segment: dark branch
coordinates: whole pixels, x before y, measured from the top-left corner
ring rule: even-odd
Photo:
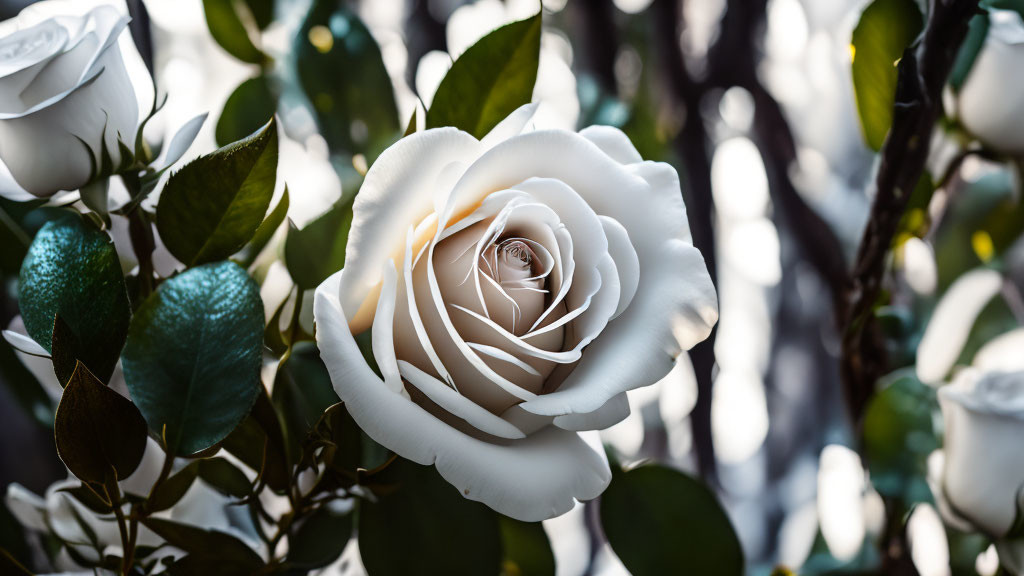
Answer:
[[[875,197],[853,269],[851,282],[842,314],[844,329],[842,347],[842,370],[845,392],[854,422],[858,425],[878,379],[887,372],[884,344],[872,314],[881,296],[888,252],[912,192],[923,172],[934,124],[942,113],[941,93],[959,48],[966,35],[968,21],[978,10],[978,0],[933,0],[925,30],[914,46],[907,50],[900,62],[893,122],[881,153],[881,159],[875,180]]]

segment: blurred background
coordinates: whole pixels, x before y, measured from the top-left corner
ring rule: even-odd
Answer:
[[[695,242],[704,254],[719,291],[721,318],[713,337],[679,359],[675,370],[661,383],[630,393],[631,417],[601,434],[623,463],[654,459],[703,477],[719,495],[739,535],[751,574],[767,574],[777,565],[801,567],[809,574],[870,562],[885,521],[882,491],[928,490],[923,464],[937,445],[929,409],[915,404],[916,387],[875,409],[879,422],[910,421],[907,425],[881,426],[879,444],[898,443],[897,457],[866,473],[842,395],[838,359],[840,344],[833,313],[834,270],[852,261],[869,209],[875,156],[861,134],[851,77],[851,35],[865,2],[856,0],[547,0],[535,100],[540,103],[536,127],[575,129],[598,123],[622,127],[646,159],[668,161],[680,171]],[[210,35],[201,0],[129,0],[133,38],[167,103],[146,134],[153,139],[169,135],[197,114],[211,115],[187,156],[196,156],[251,132],[276,110],[283,127],[279,170],[292,195],[289,215],[300,227],[356,191],[368,163],[403,131],[416,109],[427,106],[451,62],[490,29],[537,13],[538,0],[276,0],[269,21],[254,13],[253,43],[269,57],[253,65],[228,54]],[[0,490],[15,481],[38,493],[64,474],[49,430],[27,413],[25,392],[0,385]],[[960,230],[939,230],[926,242],[911,237],[897,257],[914,302],[891,312],[902,336],[893,348],[893,367],[913,363],[913,349],[937,296],[961,272],[985,259],[975,250],[937,270],[932,248]],[[562,576],[628,573],[595,531],[594,508],[584,505],[545,524]],[[933,508],[911,527],[920,557],[949,558],[951,545]],[[964,171],[963,187],[983,178],[1007,194],[1010,178],[979,163]],[[833,232],[847,261],[822,259],[815,239],[823,222]],[[25,536],[4,510],[0,514],[0,544],[15,545]],[[4,384],[24,375],[9,349],[2,350]],[[964,553],[964,564],[983,573],[992,559],[971,549]],[[29,1],[1,0],[0,18],[12,17]],[[360,565],[350,555],[329,573],[360,574]],[[5,298],[0,309],[0,326],[17,316],[16,302]],[[949,562],[924,563],[921,574],[950,574]],[[6,269],[2,278],[10,292],[18,273]],[[372,65],[379,57],[386,75]]]

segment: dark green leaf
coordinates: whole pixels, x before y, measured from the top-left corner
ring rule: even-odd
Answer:
[[[438,87],[426,118],[426,127],[454,126],[480,139],[510,113],[531,100],[538,69],[542,18],[539,12],[533,17],[506,25],[486,35],[458,58]]]
[[[199,477],[213,488],[225,495],[241,499],[249,495],[252,491],[252,485],[244,473],[224,458],[216,458],[198,460]]]
[[[272,90],[269,78],[263,75],[243,81],[227,99],[217,124],[215,134],[218,146],[224,146],[241,139],[260,129],[275,112],[277,107],[277,100]]]
[[[111,514],[113,510],[111,502],[105,496],[101,496],[84,483],[74,487],[64,488],[59,491],[69,493],[79,502],[94,512],[101,514]]]
[[[260,49],[255,46],[238,13],[235,9],[233,0],[203,0],[205,16],[209,30],[217,43],[233,56],[245,62],[256,64],[261,64],[267,60],[266,56]]]
[[[303,522],[293,536],[289,538],[289,552],[286,559],[287,563],[307,570],[327,566],[340,556],[352,534],[352,515],[335,512],[325,505],[320,508]]]
[[[180,260],[190,266],[227,258],[243,247],[253,236],[267,212],[275,188],[278,154],[277,123],[272,119],[261,130],[242,140],[194,160],[172,175],[161,193],[157,211],[157,227],[167,249]]]
[[[414,108],[413,112],[411,116],[408,124],[403,136],[408,136],[416,132],[417,128],[417,109]]]
[[[352,204],[338,204],[300,230],[290,221],[285,247],[285,263],[292,278],[301,289],[313,289],[344,266],[348,233],[352,223]]]
[[[228,437],[223,444],[224,448],[254,470],[261,471],[262,480],[273,490],[280,492],[287,490],[290,484],[290,466],[287,456],[281,423],[272,404],[262,385],[250,415]]]
[[[249,244],[245,250],[245,259],[250,265],[266,246],[286,218],[290,203],[289,193],[287,185],[279,202],[258,228]]]
[[[133,320],[122,359],[127,386],[154,434],[163,437],[170,453],[191,454],[208,448],[224,439],[249,412],[261,389],[260,374],[263,326],[263,308],[258,288],[244,270],[229,261],[194,268],[168,280],[140,306]]]
[[[176,568],[172,573],[185,574],[215,573],[219,575],[231,575],[248,576],[263,568],[264,562],[249,546],[229,534],[215,530],[208,530],[167,520],[152,518],[144,518],[142,523],[172,546],[179,548],[187,552],[192,559],[185,563],[190,566],[216,567],[214,572],[204,571],[194,572],[182,571],[182,567],[175,563]]]
[[[103,483],[114,470],[117,479],[125,479],[138,467],[146,447],[147,439],[145,422],[133,403],[106,386],[88,371],[83,364],[78,363],[64,391],[56,413],[54,429],[57,452],[70,471],[83,481]]]
[[[15,273],[20,269],[22,261],[32,241],[31,236],[23,224],[23,220],[28,213],[45,203],[44,199],[34,200],[23,202],[16,202],[0,197],[0,273]]]
[[[682,570],[691,574],[742,575],[744,568],[743,552],[728,518],[715,496],[703,483],[673,469],[655,465],[647,465],[625,472],[615,470],[611,484],[602,496],[600,506],[601,522],[609,542],[628,570],[636,576],[659,575],[678,573]]]
[[[529,523],[516,520],[502,515],[500,521],[504,552],[504,573],[508,575],[555,576],[555,560],[548,537],[541,523],[537,522]]]
[[[340,401],[334,389],[328,372],[320,357],[318,349],[311,341],[296,344],[291,355],[284,365],[278,370],[274,385],[272,398],[284,420],[289,449],[295,461],[302,443],[326,409]]]
[[[78,357],[100,380],[109,381],[125,340],[131,312],[122,272],[116,251],[108,236],[77,217],[68,217],[46,223],[36,236],[23,263],[19,283],[19,304],[28,334],[48,351],[51,347],[54,318],[59,313],[79,342]]]
[[[391,81],[384,65],[378,45],[364,24],[356,15],[333,0],[316,0],[295,40],[298,79],[313,108],[321,132],[331,149],[351,155],[363,153],[370,164],[382,150],[391,143],[401,129]]]
[[[70,379],[78,363],[77,358],[81,356],[81,346],[76,337],[58,313],[54,319],[53,332],[51,344],[51,349],[53,368],[59,384],[64,387]]]
[[[977,14],[969,22],[968,34],[960,48],[950,74],[949,83],[954,89],[959,90],[968,76],[979,53],[984,45],[989,26],[988,14]]]
[[[274,14],[274,0],[244,0],[258,28],[262,30],[266,28],[273,22]]]
[[[897,77],[896,63],[923,28],[923,18],[915,0],[874,0],[864,11],[853,33],[851,47],[853,55],[852,70],[855,95],[863,134],[868,145],[874,150],[880,150],[892,123]]]
[[[172,475],[159,486],[149,499],[147,505],[147,511],[154,513],[171,508],[180,501],[192,486],[198,474],[198,461],[193,461],[178,472]]]
[[[872,399],[865,413],[864,428],[864,444],[873,486],[884,496],[901,499],[908,504],[931,500],[931,494],[926,481],[928,455],[940,446],[934,430],[932,415],[938,408],[935,391],[918,380],[913,369],[906,369],[891,374],[880,382],[881,389]]]
[[[482,504],[465,499],[455,488],[441,477],[433,466],[422,466],[399,458],[374,480],[393,488],[393,493],[380,496],[378,503],[363,500],[360,505],[358,536],[361,556],[368,572],[377,576],[402,575],[420,573],[425,565],[435,573],[455,575],[497,574],[501,569],[502,553],[501,533],[497,514]]]

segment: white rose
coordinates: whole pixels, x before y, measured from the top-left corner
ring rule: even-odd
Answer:
[[[1024,436],[1024,372],[991,372],[968,367],[959,374],[953,383],[938,390],[945,427],[945,464],[942,479],[943,496],[952,512],[996,539],[1004,537],[1013,525],[1021,505],[1022,490],[1024,486],[1024,458],[1021,451],[1021,440]],[[997,545],[1002,563],[1019,571],[1024,565],[1024,544],[1001,541]]]
[[[138,105],[118,41],[128,22],[128,17],[112,5],[95,5],[83,13],[66,3],[43,1],[26,8],[18,17],[0,25],[0,195],[19,200],[35,197],[47,197],[61,190],[75,190],[87,184],[104,146],[111,155],[114,167],[120,162],[118,138],[133,147],[138,117]]]
[[[980,52],[959,93],[958,112],[960,120],[969,131],[990,147],[1012,155],[1024,155],[1024,23],[1019,13],[1013,10],[992,10],[989,17],[990,26],[984,46]]]
[[[316,290],[314,311],[318,344],[336,390],[358,424],[376,441],[415,462],[432,465],[465,496],[520,520],[535,521],[565,513],[579,500],[596,498],[610,481],[610,472],[599,446],[592,447],[579,432],[606,428],[629,415],[625,391],[655,383],[671,370],[676,356],[707,337],[717,318],[717,298],[701,254],[692,244],[677,173],[668,164],[643,161],[622,131],[608,127],[592,127],[577,133],[562,131],[521,132],[537,107],[533,104],[516,110],[481,141],[453,128],[430,129],[402,139],[375,160],[355,201],[344,267]],[[372,328],[372,351],[383,381],[364,360],[354,336]]]

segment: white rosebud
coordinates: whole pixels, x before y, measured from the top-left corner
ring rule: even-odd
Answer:
[[[61,190],[75,190],[88,183],[105,147],[115,167],[121,160],[118,145],[119,138],[129,146],[133,145],[138,119],[138,105],[118,41],[129,20],[122,11],[110,5],[96,5],[84,13],[67,4],[50,0],[31,5],[14,19],[0,25],[0,196],[21,200],[33,197],[47,197]]]
[[[1013,10],[992,10],[989,17],[990,26],[986,40],[959,94],[958,115],[964,126],[987,146],[1005,153],[1015,155],[1024,154],[1024,21],[1019,13]]]

